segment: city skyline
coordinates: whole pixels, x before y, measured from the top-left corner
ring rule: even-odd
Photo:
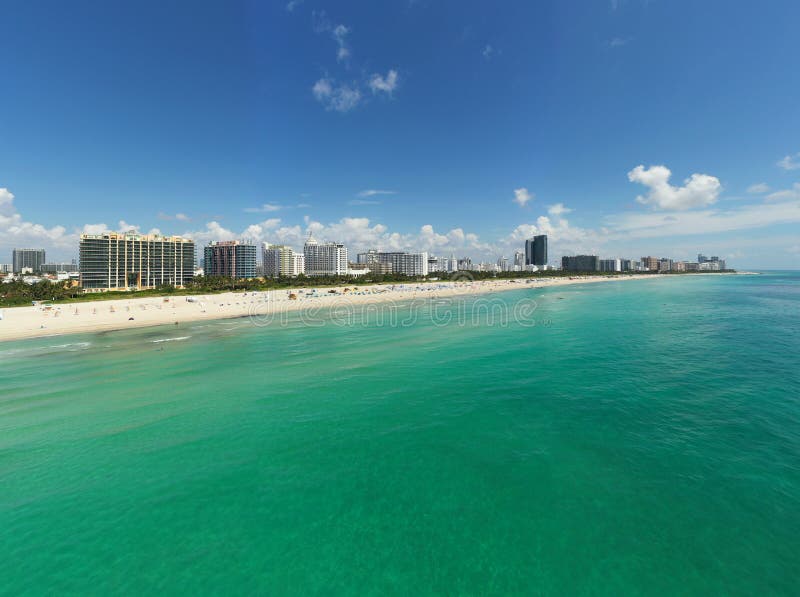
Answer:
[[[620,257],[656,254],[691,261],[702,250],[743,268],[800,268],[800,133],[791,28],[800,16],[800,8],[789,1],[760,6],[646,2],[512,3],[497,12],[478,2],[412,2],[376,7],[347,2],[332,7],[308,0],[301,2],[104,6],[53,3],[49,12],[21,4],[0,8],[9,31],[0,43],[0,62],[10,92],[0,98],[0,255],[21,247],[42,247],[53,262],[77,258],[78,234],[135,230],[192,238],[201,247],[213,240],[245,239],[302,248],[306,235],[346,244],[353,254],[371,249],[465,256],[489,262],[512,257],[532,236],[547,234],[551,264],[567,253]],[[729,34],[744,27],[751,33],[746,38]]]

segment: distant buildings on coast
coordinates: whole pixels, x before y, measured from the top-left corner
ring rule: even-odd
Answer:
[[[700,254],[696,262],[676,261],[669,258],[659,258],[651,256],[642,257],[639,261],[624,259],[601,259],[595,255],[562,256],[562,269],[566,271],[583,272],[660,272],[713,271],[722,271],[726,269],[725,261],[716,256],[708,258]]]
[[[225,240],[213,241],[204,246],[198,269],[196,265],[198,254],[195,241],[181,237],[131,232],[126,233],[82,234],[79,243],[79,263],[46,263],[44,249],[13,249],[11,264],[0,264],[0,274],[5,280],[18,279],[31,283],[44,279],[63,281],[82,288],[87,292],[154,289],[163,286],[183,287],[197,276],[217,276],[242,279],[260,277],[277,278],[335,276],[392,275],[415,277],[462,272],[533,272],[556,268],[548,264],[548,235],[537,235],[525,241],[524,247],[514,252],[513,257],[500,256],[494,263],[474,262],[468,257],[436,256],[426,252],[382,251],[373,248],[357,254],[355,263],[349,260],[348,248],[341,242],[319,242],[309,234],[301,253],[286,245],[265,243],[259,245],[242,240]],[[719,271],[727,269],[725,261],[716,256],[708,257],[700,253],[695,261],[678,261],[664,257],[645,256],[637,260],[621,258],[601,258],[597,255],[566,255],[561,258],[560,269],[567,272],[662,272]]]

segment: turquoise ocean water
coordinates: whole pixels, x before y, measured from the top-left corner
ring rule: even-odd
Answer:
[[[759,276],[704,276],[517,291],[494,295],[487,315],[486,302],[399,308],[404,325],[390,325],[386,314],[318,315],[314,321],[257,326],[238,320],[0,344],[0,594],[553,594],[628,595],[797,594],[800,587],[800,274],[774,272]],[[521,303],[520,320],[503,325],[502,312]],[[462,310],[448,325],[440,325],[456,307]]]

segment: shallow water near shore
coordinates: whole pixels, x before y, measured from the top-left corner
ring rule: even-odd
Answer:
[[[321,314],[312,324],[296,314],[264,326],[242,319],[38,339],[0,344],[0,555],[0,594],[194,593],[347,594],[423,593],[572,594],[793,594],[800,583],[800,274],[774,271],[760,276],[699,276],[516,291],[441,304],[399,305],[397,321],[378,311]]]

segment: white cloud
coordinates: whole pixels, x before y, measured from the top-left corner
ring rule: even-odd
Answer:
[[[74,246],[77,241],[77,236],[68,234],[63,226],[55,226],[50,228],[23,220],[22,216],[18,212],[14,203],[15,197],[7,188],[0,188],[0,250],[10,250],[16,247],[28,247],[49,249],[55,247],[62,249]]]
[[[337,62],[345,61],[351,56],[351,51],[347,42],[347,38],[350,32],[350,28],[342,24],[334,25],[328,18],[324,10],[319,11],[313,10],[312,17],[313,28],[316,33],[323,33],[330,32],[332,39],[337,43]]]
[[[169,214],[160,211],[157,215],[158,219],[167,221],[174,220],[182,221],[186,222],[192,220],[189,216],[183,213]]]
[[[317,81],[312,88],[312,92],[317,100],[322,102],[328,99],[333,93],[333,88],[332,81],[327,78],[322,78]]]
[[[361,100],[361,93],[356,87],[343,84],[338,86],[331,78],[322,78],[317,81],[312,88],[313,95],[319,102],[325,106],[326,110],[332,110],[340,112],[348,112],[357,106]]]
[[[333,28],[331,33],[338,46],[337,55],[337,61],[341,62],[348,59],[351,53],[347,43],[347,37],[350,31],[345,25],[340,24]]]
[[[303,0],[290,0],[286,5],[285,9],[289,12],[293,12],[295,8],[296,8],[303,3]]]
[[[290,245],[299,250],[310,232],[319,240],[326,240],[342,242],[347,246],[352,258],[358,252],[372,248],[383,250],[402,250],[425,251],[441,254],[457,253],[462,254],[473,254],[477,251],[488,252],[492,250],[491,246],[480,241],[478,235],[456,228],[446,232],[438,232],[430,225],[424,225],[415,233],[405,234],[389,231],[385,225],[371,222],[369,218],[361,217],[346,217],[328,224],[324,224],[306,217],[304,230],[301,226],[283,227],[263,234],[263,240]]]
[[[262,241],[267,231],[277,228],[281,221],[279,218],[271,218],[259,223],[248,226],[242,233],[241,238],[257,241]]]
[[[747,188],[747,192],[751,194],[762,194],[767,193],[771,190],[768,184],[764,183],[758,183],[754,184]]]
[[[572,212],[573,210],[564,206],[561,202],[548,206],[548,213],[553,216],[561,216],[568,213]]]
[[[244,211],[248,213],[258,213],[262,212],[267,213],[273,212],[281,210],[283,206],[276,204],[266,203],[259,207],[249,208],[245,208]]]
[[[396,88],[398,83],[398,74],[396,70],[390,69],[385,77],[384,77],[379,74],[373,74],[368,84],[373,93],[382,92],[391,95]]]
[[[671,171],[663,165],[655,166],[645,169],[643,165],[639,165],[628,173],[628,179],[632,182],[637,182],[650,188],[649,193],[645,196],[639,196],[635,199],[640,203],[664,210],[684,210],[699,207],[704,207],[715,203],[722,188],[718,178],[704,174],[692,174],[690,178],[686,179],[683,187],[676,187],[669,184]]]
[[[761,203],[743,206],[729,211],[711,210],[693,211],[669,214],[659,213],[635,214],[620,214],[607,217],[606,222],[616,237],[640,238],[669,237],[688,235],[708,235],[716,233],[758,228],[768,226],[800,222],[800,200],[769,203]]]
[[[481,53],[484,58],[488,60],[493,56],[498,53],[496,49],[490,44],[486,44],[483,49]]]
[[[774,192],[766,196],[765,199],[769,201],[776,201],[793,200],[800,201],[800,183],[795,183],[791,189],[782,190]]]
[[[392,195],[397,193],[397,191],[390,190],[372,189],[367,189],[359,192],[358,195],[360,197],[369,197],[377,195]]]
[[[133,231],[139,233],[140,231],[140,226],[134,224],[130,224],[123,220],[119,220],[118,225],[117,232],[124,232]]]
[[[787,171],[800,169],[800,152],[793,155],[787,155],[776,164]]]
[[[609,42],[609,46],[613,48],[616,47],[621,47],[626,45],[630,42],[632,38],[613,37]]]
[[[535,195],[529,192],[527,188],[523,187],[522,188],[514,189],[514,194],[515,196],[513,200],[515,202],[521,207],[525,207],[527,203],[535,198]]]
[[[4,213],[2,211],[12,204],[14,199],[14,195],[6,188],[0,188],[0,213]]]

